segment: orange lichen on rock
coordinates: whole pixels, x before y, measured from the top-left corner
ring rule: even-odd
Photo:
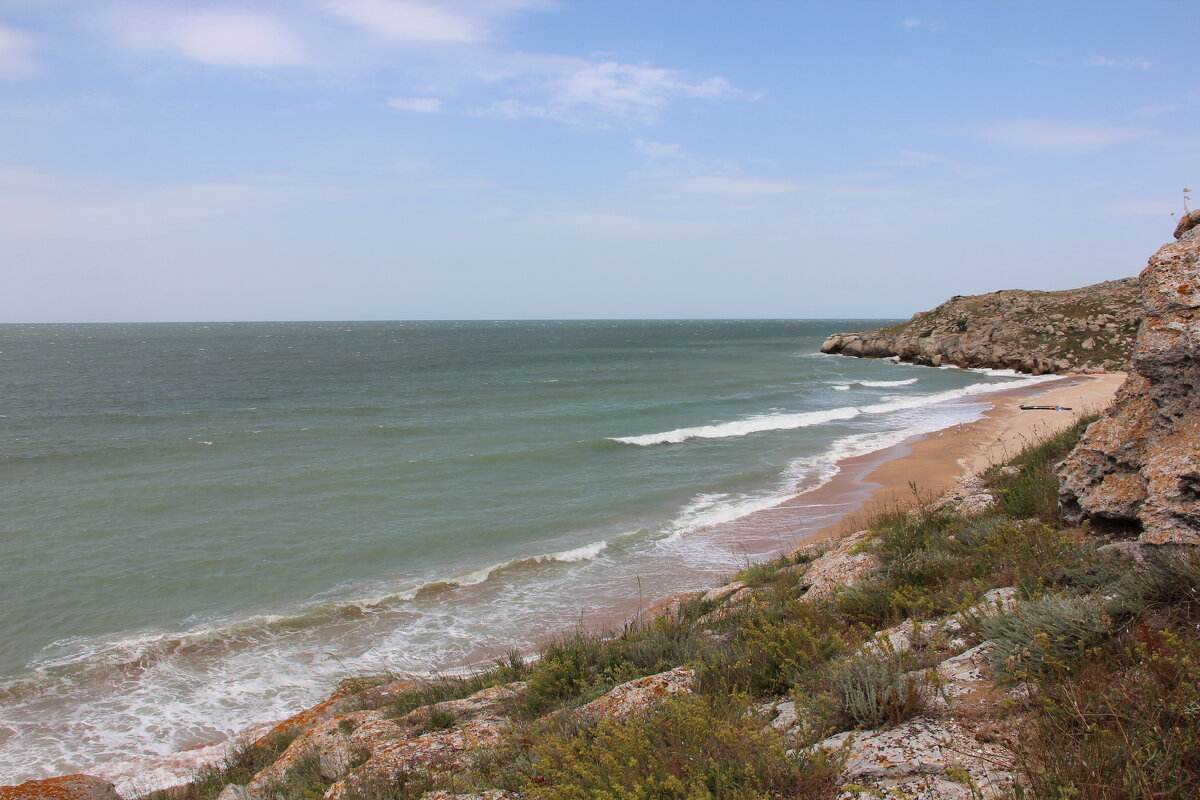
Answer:
[[[92,776],[81,774],[73,774],[44,780],[28,781],[18,785],[0,787],[0,800],[122,800],[111,783]]]

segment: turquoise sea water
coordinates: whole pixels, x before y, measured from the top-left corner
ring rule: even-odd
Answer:
[[[87,768],[212,741],[312,703],[345,675],[372,671],[452,669],[509,646],[523,647],[587,618],[707,584],[763,550],[738,535],[737,520],[829,479],[838,459],[979,416],[972,395],[1026,378],[819,355],[819,343],[829,332],[874,326],[877,320],[468,322],[0,326],[0,783]],[[775,533],[781,546],[803,533],[804,513],[795,528]]]

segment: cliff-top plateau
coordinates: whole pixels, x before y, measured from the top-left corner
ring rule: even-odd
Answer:
[[[1138,279],[1126,278],[1065,291],[1002,290],[980,295],[956,296],[931,311],[920,312],[904,323],[873,330],[833,334],[822,344],[821,352],[868,358],[895,357],[907,362],[936,366],[947,364],[961,367],[1011,369],[1032,374],[1122,371],[1128,367],[1142,311]]]

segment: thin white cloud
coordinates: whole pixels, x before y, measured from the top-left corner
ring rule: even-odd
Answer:
[[[0,80],[19,80],[31,77],[40,72],[40,66],[34,55],[35,41],[32,36],[11,27],[0,25]]]
[[[1139,108],[1131,112],[1130,116],[1140,118],[1153,118],[1162,116],[1176,112],[1186,108],[1183,104],[1176,103],[1174,104],[1167,104],[1147,106]]]
[[[497,36],[500,26],[520,13],[554,7],[549,0],[322,0],[273,4],[266,9],[237,6],[230,0],[218,5],[189,4],[178,0],[142,1],[99,7],[90,16],[120,48],[145,55],[172,58],[218,67],[261,70],[302,68],[339,75],[394,69],[410,83],[387,103],[398,110],[423,114],[444,111],[442,96],[465,89],[489,88],[491,99],[481,101],[474,113],[512,118],[540,118],[574,125],[653,124],[667,105],[678,100],[758,99],[719,76],[691,76],[679,69],[547,53],[531,53],[507,50]]]
[[[939,31],[944,29],[944,25],[940,21],[918,18],[908,18],[902,21],[901,26],[907,29],[921,29],[933,31]]]
[[[270,13],[231,6],[188,8],[144,4],[118,7],[107,14],[102,22],[120,46],[134,51],[177,58],[218,67],[243,68],[271,68],[303,66],[306,58],[303,45],[284,18]]]
[[[637,152],[652,159],[662,159],[673,160],[686,158],[679,143],[664,143],[635,139],[634,147]]]
[[[492,38],[494,27],[508,16],[521,11],[542,8],[548,5],[544,0],[476,0],[472,2],[427,2],[423,0],[321,0],[319,7],[331,15],[380,37],[394,42],[412,44],[465,44],[482,42]]]
[[[745,95],[723,78],[717,76],[693,82],[676,70],[611,61],[595,62],[570,60],[569,64],[556,74],[536,80],[532,90],[548,95],[543,102],[502,101],[493,107],[492,112],[508,118],[534,117],[574,124],[611,120],[620,120],[652,124],[664,106],[671,100],[679,98],[722,100]]]
[[[1148,69],[1152,66],[1152,62],[1144,58],[1120,58],[1116,59],[1098,55],[1092,57],[1085,62],[1085,66],[1096,67],[1120,67],[1127,68]]]
[[[1111,146],[1155,136],[1155,132],[1145,127],[1091,122],[1070,122],[1040,119],[1008,121],[977,126],[968,129],[967,133],[1002,146],[1026,150],[1071,153],[1083,153],[1094,152]]]
[[[645,157],[644,169],[629,175],[634,181],[650,187],[657,192],[686,195],[702,195],[741,200],[786,194],[797,190],[797,185],[792,181],[743,175],[737,164],[729,160],[698,158],[684,151],[681,145],[634,139],[634,149]]]
[[[433,113],[441,111],[443,107],[442,100],[438,98],[424,97],[416,97],[406,98],[398,97],[389,99],[387,103],[390,107],[400,110],[417,113]]]

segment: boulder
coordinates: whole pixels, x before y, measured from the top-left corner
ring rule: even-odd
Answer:
[[[1012,755],[1002,747],[981,743],[955,720],[917,717],[890,729],[840,733],[819,743],[814,747],[845,753],[846,761],[840,777],[844,789],[838,800],[920,797],[924,800],[974,800],[999,796],[1013,787]]]
[[[685,667],[680,667],[669,671],[636,679],[619,685],[603,696],[581,707],[574,713],[578,716],[591,716],[597,718],[621,718],[645,711],[668,696],[675,694],[691,694],[695,684],[695,670]]]
[[[814,599],[830,595],[839,587],[856,581],[876,566],[878,562],[877,556],[865,548],[870,536],[867,531],[858,531],[835,540],[830,547],[826,542],[810,547],[814,553],[828,547],[824,552],[809,563],[790,568],[802,573],[798,586],[807,589],[806,598]]]
[[[1200,225],[1200,209],[1195,209],[1181,218],[1178,223],[1174,232],[1174,238],[1178,240],[1187,232]]]
[[[116,793],[114,785],[104,780],[84,774],[73,774],[44,780],[34,780],[15,785],[0,787],[0,800],[121,800],[121,796]]]

